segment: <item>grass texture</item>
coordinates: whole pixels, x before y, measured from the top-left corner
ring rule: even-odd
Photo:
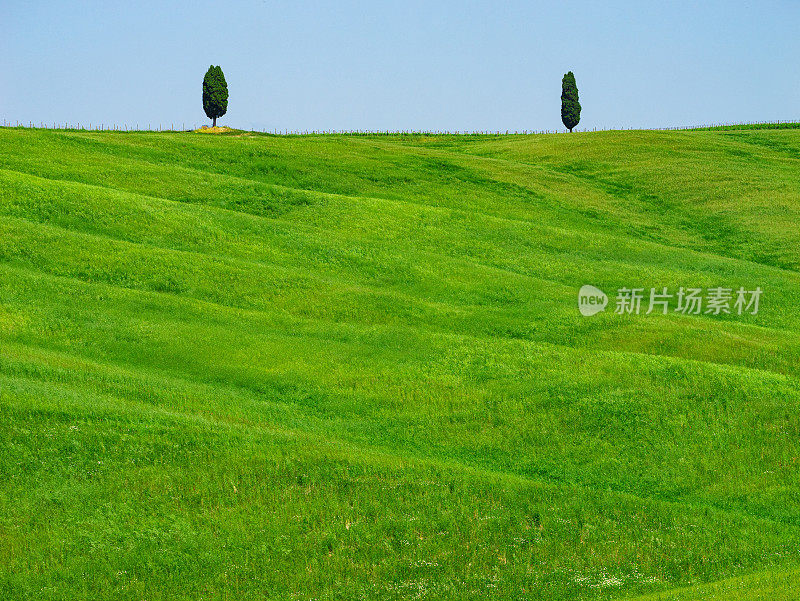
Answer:
[[[251,134],[127,133],[0,129],[0,599],[138,599],[498,599],[800,599],[800,206],[800,131],[791,129],[587,133],[527,136],[276,136]],[[727,287],[765,290],[758,315],[579,315],[576,291],[586,283],[612,292],[621,287]]]

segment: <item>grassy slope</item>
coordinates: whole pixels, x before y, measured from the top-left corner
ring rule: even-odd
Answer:
[[[707,584],[650,594],[637,598],[631,601],[795,601],[798,597],[798,581],[800,581],[800,570],[796,569],[780,572],[776,572],[769,570],[742,577],[728,579]]]
[[[11,598],[420,598],[614,598],[739,577],[792,595],[793,578],[749,575],[789,573],[800,561],[800,285],[800,131],[627,132],[523,137],[289,137],[95,133],[0,130],[0,596]],[[762,286],[765,296],[758,316],[578,316],[575,291],[587,282],[612,291],[621,286]]]

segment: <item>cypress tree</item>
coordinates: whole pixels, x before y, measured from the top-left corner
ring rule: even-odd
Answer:
[[[561,110],[561,116],[563,124],[572,132],[573,128],[578,125],[580,118],[581,106],[579,102],[578,91],[574,75],[570,70],[562,79],[562,90],[561,99],[562,103]]]
[[[216,126],[216,119],[224,115],[227,111],[228,95],[227,84],[223,73],[220,67],[211,65],[205,75],[203,82],[203,108],[207,116],[213,120],[213,126]]]

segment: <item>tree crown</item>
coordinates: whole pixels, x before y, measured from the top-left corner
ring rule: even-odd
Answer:
[[[205,75],[203,82],[203,108],[207,116],[211,119],[215,119],[224,115],[227,111],[228,95],[227,84],[223,73],[220,67],[211,65]]]
[[[562,90],[561,99],[562,103],[561,110],[561,117],[564,124],[570,131],[579,123],[580,119],[581,106],[579,102],[578,91],[574,75],[570,70],[562,79]]]

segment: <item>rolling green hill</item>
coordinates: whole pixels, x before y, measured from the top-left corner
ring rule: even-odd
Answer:
[[[535,136],[273,136],[246,134],[125,133],[0,129],[0,599],[609,599],[800,599],[800,236],[800,130],[637,131]],[[763,288],[757,315],[616,315],[613,294],[620,287]],[[609,310],[589,318],[578,314],[577,291],[588,283],[612,295]]]

